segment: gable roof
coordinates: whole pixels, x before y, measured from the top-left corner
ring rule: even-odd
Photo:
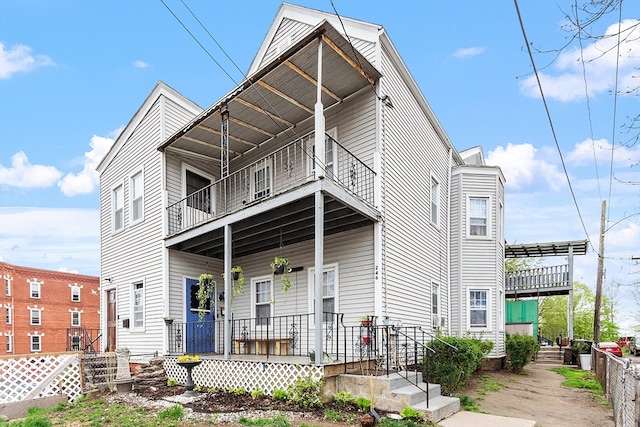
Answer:
[[[129,122],[118,136],[110,149],[95,169],[101,174],[106,168],[147,114],[156,101],[162,96],[170,99],[192,113],[195,116],[202,112],[202,108],[163,82],[159,81],[136,112]]]

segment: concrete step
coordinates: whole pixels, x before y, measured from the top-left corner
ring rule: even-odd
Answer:
[[[414,405],[411,405],[411,407],[422,412],[429,421],[436,423],[441,420],[452,415],[460,410],[460,402],[459,398],[444,396],[438,396],[429,399],[428,406],[426,400],[420,402]]]
[[[425,390],[427,390],[427,383],[421,382],[416,385],[411,384],[391,391],[391,398],[397,398],[405,406],[411,406],[425,400],[427,394]],[[428,384],[429,395],[430,399],[441,395],[441,388],[439,384]]]

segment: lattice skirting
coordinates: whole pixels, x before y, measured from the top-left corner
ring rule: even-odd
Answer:
[[[42,355],[32,355],[21,357],[12,357],[0,358],[0,403],[6,403],[17,402],[30,399],[64,394],[68,396],[69,401],[73,401],[82,394],[82,383],[79,354],[44,354]]]
[[[261,390],[266,394],[271,395],[276,388],[286,390],[299,377],[310,377],[316,381],[320,381],[324,375],[324,368],[320,366],[254,361],[221,360],[217,359],[202,359],[202,363],[191,371],[195,385],[205,388],[230,389],[244,388],[246,391]],[[178,365],[176,358],[166,357],[164,363],[164,367],[168,378],[172,378],[183,385],[186,381],[186,369]]]

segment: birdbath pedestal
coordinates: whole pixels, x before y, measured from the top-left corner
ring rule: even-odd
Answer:
[[[197,366],[203,361],[199,360],[193,361],[177,362],[179,366],[184,367],[187,371],[187,377],[185,385],[185,391],[182,396],[189,397],[193,397],[197,395],[197,392],[194,391],[194,387],[195,385],[192,378],[192,372],[193,368]]]

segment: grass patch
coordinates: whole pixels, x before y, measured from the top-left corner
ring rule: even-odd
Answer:
[[[278,417],[256,419],[254,420],[242,417],[238,420],[238,423],[244,426],[249,427],[291,427],[291,425],[287,418],[283,416],[276,416]]]
[[[464,410],[469,411],[476,412],[480,412],[480,409],[474,401],[473,399],[466,395],[457,395]]]
[[[597,381],[594,372],[581,370],[576,368],[560,367],[551,368],[551,370],[565,377],[566,379],[562,384],[563,386],[589,390],[597,397],[600,404],[610,407],[610,406],[604,397],[604,392],[601,386]]]
[[[478,394],[482,395],[486,395],[488,391],[498,391],[504,388],[504,384],[498,381],[494,380],[488,375],[483,375],[479,380],[481,387],[477,390]]]

